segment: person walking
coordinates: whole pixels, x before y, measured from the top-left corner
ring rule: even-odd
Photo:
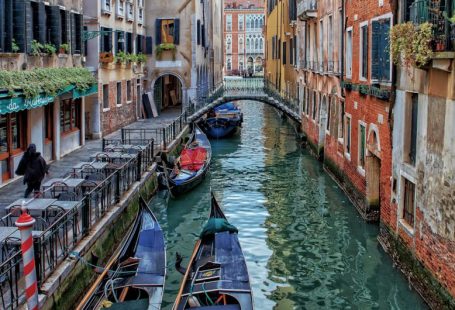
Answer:
[[[34,191],[40,191],[41,183],[44,178],[45,174],[48,174],[48,167],[45,160],[41,155],[41,153],[36,151],[36,144],[30,144],[27,149],[22,158],[16,170],[16,175],[24,175],[24,184],[28,184],[24,194],[24,198],[28,198],[29,195]]]

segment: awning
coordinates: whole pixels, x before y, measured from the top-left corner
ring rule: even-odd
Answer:
[[[55,96],[51,96],[43,94],[39,96],[32,98],[25,98],[19,91],[13,97],[5,91],[0,93],[0,115],[25,110],[32,109],[47,105],[49,103],[54,101],[56,97],[67,93],[72,91],[72,98],[76,99],[93,94],[98,92],[98,84],[93,84],[90,88],[83,90],[77,89],[75,85],[71,85],[65,88],[58,92]]]

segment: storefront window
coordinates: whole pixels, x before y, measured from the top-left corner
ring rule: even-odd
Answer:
[[[5,115],[0,115],[0,153],[4,153],[8,151],[7,144],[7,116]]]
[[[80,100],[75,100],[70,99],[66,100],[62,100],[60,106],[60,118],[61,132],[62,134],[74,131],[80,129]]]
[[[10,172],[10,167],[9,165],[11,156],[19,153],[25,149],[26,137],[25,137],[27,125],[26,119],[27,111],[12,113],[4,115],[0,115],[0,168],[2,180],[7,180],[11,177]]]

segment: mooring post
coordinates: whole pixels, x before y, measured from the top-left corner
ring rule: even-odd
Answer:
[[[20,232],[21,238],[21,248],[23,260],[23,266],[25,281],[25,289],[27,304],[29,310],[39,310],[37,279],[36,275],[35,260],[32,231],[33,225],[35,223],[35,219],[29,215],[24,206],[21,211],[21,215],[15,223],[18,228]]]

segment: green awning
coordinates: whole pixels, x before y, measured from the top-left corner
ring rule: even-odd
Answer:
[[[93,94],[98,92],[98,84],[93,84],[90,88],[83,90],[79,90],[73,84],[67,87],[58,92],[55,96],[51,96],[43,94],[39,96],[32,98],[26,98],[19,92],[12,96],[6,92],[0,92],[0,115],[25,110],[32,109],[47,105],[49,103],[54,101],[56,97],[67,93],[72,91],[72,97],[76,99]]]

